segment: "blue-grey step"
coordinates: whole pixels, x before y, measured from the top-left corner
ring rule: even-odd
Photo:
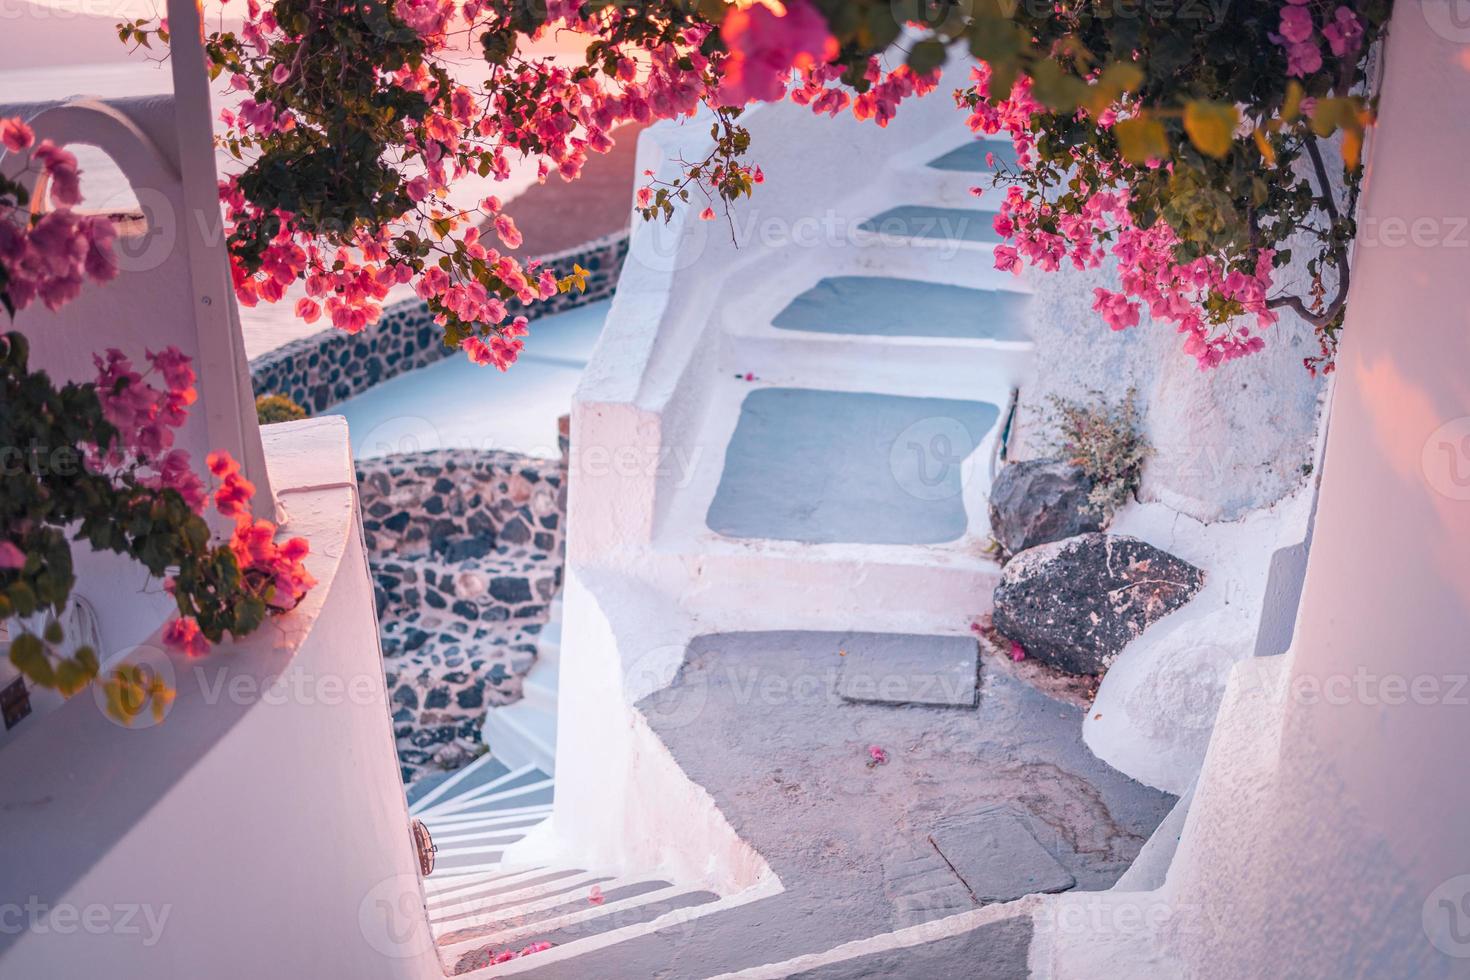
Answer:
[[[482,756],[467,764],[464,768],[426,776],[410,786],[407,792],[407,799],[411,806],[444,781],[470,769],[453,787],[430,802],[430,806],[439,804],[476,788],[507,774],[510,770],[494,758]]]
[[[966,532],[967,516],[961,496],[960,468],[997,420],[999,408],[986,402],[771,387],[748,394],[726,454],[725,466],[706,520],[711,529],[729,537],[786,540],[814,543],[932,544],[956,540]]]
[[[612,879],[610,875],[590,879],[566,878],[536,890],[532,899],[524,896],[511,900],[469,901],[453,908],[453,914],[445,915],[441,913],[434,921],[440,928],[447,929],[454,926],[456,920],[517,907],[532,901],[540,901],[562,896],[565,900],[549,913],[535,913],[528,921],[554,914],[560,915],[587,907],[587,898],[593,885],[599,886]],[[500,927],[501,922],[486,926],[472,926],[445,933],[441,941],[450,942],[482,935]]]
[[[967,172],[990,173],[1000,168],[1014,168],[1016,164],[1016,154],[1014,146],[1010,142],[973,140],[948,152],[926,164],[932,169]],[[994,165],[987,161],[987,154],[993,155]]]
[[[462,904],[470,900],[467,896],[471,896],[478,901],[491,901],[494,897],[517,892],[537,886],[549,886],[553,892],[560,888],[551,887],[551,883],[585,873],[583,869],[571,868],[561,868],[528,877],[514,874],[508,876],[504,882],[488,881],[483,890],[478,888],[471,891],[460,891],[456,888],[450,896],[431,895],[427,903],[433,915],[443,914],[445,909]],[[466,882],[477,880],[471,876],[466,876]],[[436,884],[440,883],[431,876],[430,881]]]
[[[561,917],[594,909],[589,897],[592,883],[588,882],[585,886],[569,893],[566,901],[557,905],[517,915],[499,917],[498,921],[446,933],[437,940],[442,946],[474,940],[478,937],[503,934],[508,930],[523,931],[539,922],[550,922]],[[551,941],[558,944],[601,932],[611,927],[619,927],[629,923],[621,917],[636,910],[595,916],[589,921],[564,927],[555,931],[561,938],[540,935],[523,941]],[[603,904],[610,904],[670,888],[668,881],[650,880],[602,890]],[[653,901],[648,908],[656,909],[665,903]],[[648,916],[652,918],[670,909],[666,907]],[[599,923],[600,919],[612,920],[614,925]],[[561,935],[566,932],[577,933],[569,938]]]
[[[791,301],[773,320],[773,326],[785,330],[846,334],[1008,340],[1024,339],[1024,313],[1028,297],[1023,293],[965,287],[882,276],[840,276],[824,278]]]
[[[1003,240],[993,227],[995,213],[968,209],[948,208],[925,205],[901,205],[887,210],[862,222],[859,228],[887,236],[950,242],[997,243]]]

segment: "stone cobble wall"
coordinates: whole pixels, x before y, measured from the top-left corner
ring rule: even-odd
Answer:
[[[357,474],[365,540],[376,588],[383,657],[404,779],[410,782],[428,768],[454,768],[473,756],[485,707],[519,700],[523,677],[536,660],[538,636],[561,585],[564,555],[566,462],[499,451],[451,449],[359,460]]]
[[[414,299],[386,308],[378,323],[355,335],[329,328],[276,349],[251,361],[252,384],[256,395],[285,394],[311,413],[320,412],[391,377],[431,364],[455,352],[441,344],[441,331],[422,301]],[[514,301],[507,304],[513,315],[522,313],[534,319],[612,296],[629,246],[626,230],[594,240],[576,248],[541,258],[544,265],[560,272],[569,272],[574,262],[589,270],[586,291],[570,291],[525,307]]]

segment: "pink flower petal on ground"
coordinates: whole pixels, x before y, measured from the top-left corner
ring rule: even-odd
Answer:
[[[870,757],[869,767],[888,764],[889,759],[888,754],[879,746],[871,744],[868,748],[868,753]]]
[[[1024,659],[1026,655],[1024,648],[1017,641],[1011,641],[1010,655],[1012,660],[1018,662]]]
[[[588,892],[588,902],[596,907],[604,904],[605,898],[599,885],[593,884]]]

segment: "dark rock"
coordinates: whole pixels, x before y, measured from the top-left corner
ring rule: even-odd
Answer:
[[[409,525],[410,516],[407,512],[402,511],[389,517],[383,521],[383,525],[390,530],[400,532]]]
[[[465,600],[456,600],[451,606],[451,610],[457,615],[470,620],[475,620],[479,618],[479,609],[472,603]]]
[[[450,702],[450,692],[447,686],[438,686],[429,691],[423,702],[425,710],[440,709],[448,706]]]
[[[1001,635],[1022,645],[1028,655],[1073,674],[1098,674],[1104,672],[1115,656],[1151,624],[1186,603],[1203,585],[1203,571],[1138,539],[1126,536],[1090,533],[1021,551],[1007,565],[994,595],[993,625]]]
[[[495,543],[493,538],[475,537],[467,537],[444,542],[443,553],[446,560],[454,562],[461,562],[472,559],[483,558],[493,550]]]
[[[532,593],[530,583],[523,577],[499,576],[491,579],[489,586],[490,593],[497,601],[513,604],[524,603],[532,600]]]
[[[1101,529],[1101,521],[1087,501],[1093,482],[1079,467],[1062,461],[1042,459],[1011,463],[1001,470],[990,489],[990,519],[993,536],[1007,554],[1013,555],[1029,548]]]
[[[504,542],[512,544],[524,544],[531,540],[531,532],[524,521],[518,515],[509,519],[499,532],[499,539]]]

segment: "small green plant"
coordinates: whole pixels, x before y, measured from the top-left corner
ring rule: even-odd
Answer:
[[[1094,483],[1089,498],[1090,506],[1104,525],[1110,523],[1114,514],[1138,490],[1143,462],[1153,452],[1141,432],[1134,388],[1130,388],[1120,402],[1111,405],[1097,392],[1098,401],[1090,404],[1052,397],[1058,432],[1055,448],[1060,457],[1081,468]]]
[[[263,425],[307,418],[308,414],[306,410],[287,396],[279,394],[257,396],[256,405],[259,423]]]

